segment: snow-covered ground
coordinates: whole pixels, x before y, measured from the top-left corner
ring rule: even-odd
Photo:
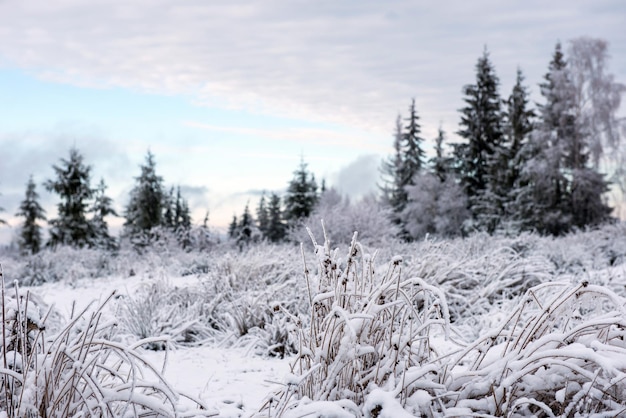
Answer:
[[[247,347],[227,347],[218,343],[211,346],[185,347],[161,351],[145,350],[143,355],[159,369],[165,364],[164,376],[170,384],[179,391],[202,401],[219,412],[219,416],[224,418],[247,416],[258,410],[267,396],[283,382],[290,369],[289,358],[283,359],[258,356]],[[67,320],[73,309],[77,312],[85,308],[90,304],[96,305],[102,302],[115,291],[117,295],[131,295],[142,286],[153,282],[154,278],[134,276],[129,278],[86,278],[78,280],[48,283],[35,287],[23,287],[22,291],[29,290],[36,299],[41,299],[48,305],[53,305]],[[194,276],[168,278],[168,284],[181,287],[197,284],[198,280]]]
[[[158,370],[165,364],[164,378],[179,392],[197,399],[221,417],[251,417],[275,393],[271,414],[266,408],[260,416],[300,416],[393,417],[413,415],[434,417],[467,415],[522,417],[549,411],[555,416],[624,413],[626,402],[626,226],[618,225],[556,239],[527,235],[516,237],[473,236],[464,240],[444,241],[430,240],[384,248],[373,265],[367,249],[319,247],[306,253],[306,279],[297,247],[255,245],[246,251],[128,254],[110,258],[102,269],[102,255],[78,249],[43,254],[39,264],[47,274],[38,286],[20,288],[32,292],[34,303],[56,306],[46,325],[49,331],[92,303],[93,309],[116,292],[103,311],[103,322],[118,322],[118,332],[111,334],[112,340],[131,345],[139,339],[170,333],[170,351],[140,351]],[[7,263],[6,279],[36,277],[28,274],[41,272],[22,260]],[[283,344],[287,359],[268,356],[276,344]],[[298,346],[303,348],[301,361],[297,363],[292,353]],[[286,408],[277,415],[276,405]]]

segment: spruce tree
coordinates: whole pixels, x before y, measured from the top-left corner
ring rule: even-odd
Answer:
[[[260,232],[264,238],[267,238],[267,233],[268,229],[269,219],[268,209],[266,203],[265,194],[263,194],[260,200],[256,211],[257,217],[257,226]]]
[[[501,149],[503,140],[501,101],[498,90],[499,86],[499,81],[486,49],[476,64],[476,84],[466,85],[463,90],[466,106],[461,109],[461,129],[456,133],[467,141],[455,146],[455,156],[457,160],[457,169],[461,183],[467,195],[474,223],[476,228],[493,232],[497,226],[504,210],[504,199],[499,181],[501,175],[503,150]]]
[[[314,175],[307,170],[307,165],[302,159],[299,167],[294,173],[294,177],[289,183],[284,201],[285,207],[284,214],[285,218],[292,227],[296,225],[298,221],[310,216],[318,200],[317,186]]]
[[[268,221],[266,237],[270,242],[280,242],[284,240],[286,236],[286,225],[283,220],[283,214],[281,210],[281,199],[276,193],[272,193],[269,198],[267,213],[268,211]]]
[[[400,171],[402,164],[402,140],[403,136],[402,129],[402,123],[401,114],[396,117],[393,146],[394,150],[394,154],[384,161],[381,168],[382,180],[382,184],[380,187],[383,193],[383,198],[393,210],[394,213],[398,213],[401,211],[403,202],[406,202],[406,193],[403,188]]]
[[[533,119],[536,116],[534,110],[529,108],[530,103],[528,90],[524,84],[524,77],[522,71],[518,68],[516,76],[516,82],[509,97],[505,102],[506,108],[506,113],[504,114],[505,124],[505,139],[507,143],[509,154],[508,159],[509,163],[508,172],[506,178],[506,184],[509,189],[513,189],[519,177],[519,173],[520,169],[524,164],[522,149],[527,143],[533,128]]]
[[[452,158],[446,156],[443,145],[445,140],[445,134],[441,126],[438,131],[438,135],[435,141],[435,154],[429,161],[430,166],[433,174],[437,176],[441,182],[444,182],[450,174],[452,167]]]
[[[420,135],[421,129],[415,105],[415,99],[412,99],[409,109],[409,115],[406,119],[407,124],[403,129],[400,115],[396,121],[396,130],[394,136],[394,155],[383,164],[384,186],[385,198],[392,209],[391,218],[392,222],[398,226],[399,234],[403,239],[409,239],[410,236],[403,227],[406,221],[403,215],[408,199],[406,187],[416,184],[414,178],[420,174],[425,167],[425,153],[423,149],[423,139]]]
[[[509,97],[505,102],[504,125],[506,155],[502,162],[504,171],[502,177],[504,190],[506,193],[504,217],[508,227],[516,230],[520,229],[520,219],[524,217],[521,208],[523,189],[528,184],[522,175],[522,170],[526,165],[528,159],[533,158],[532,154],[527,148],[533,128],[535,113],[530,107],[530,103],[528,90],[524,84],[524,77],[522,71],[518,68],[516,76],[516,82]]]
[[[420,173],[425,165],[424,163],[425,153],[423,149],[423,145],[424,139],[420,136],[421,132],[421,127],[419,123],[419,118],[415,106],[415,99],[413,99],[409,108],[409,115],[406,120],[407,124],[402,135],[401,153],[401,162],[399,171],[400,181],[402,188],[414,184],[413,179],[418,173]]]
[[[76,247],[92,246],[94,242],[94,235],[92,227],[86,216],[89,201],[93,196],[94,191],[90,186],[90,175],[91,167],[83,164],[83,157],[76,148],[70,148],[69,160],[61,159],[61,164],[53,166],[56,176],[56,180],[49,180],[45,182],[46,189],[59,195],[61,201],[57,206],[58,218],[50,220],[50,238],[47,245],[54,247],[61,245],[68,245]]]
[[[163,225],[164,204],[166,196],[163,187],[163,181],[162,177],[156,174],[156,164],[152,153],[148,151],[144,165],[140,166],[141,170],[140,176],[136,177],[136,184],[130,194],[130,199],[125,211],[125,216],[126,220],[124,225],[125,231],[131,238],[147,234],[154,228]]]
[[[525,228],[537,230],[542,233],[557,235],[563,234],[575,227],[580,228],[601,223],[609,218],[610,209],[603,200],[602,195],[608,190],[608,184],[602,175],[590,167],[589,139],[586,133],[585,125],[578,108],[576,89],[560,45],[557,44],[544,81],[539,87],[546,103],[539,105],[540,120],[528,146],[530,156],[526,162],[524,179],[526,184],[521,205],[525,215],[523,219]]]
[[[91,220],[92,229],[94,234],[94,246],[98,248],[106,249],[110,250],[116,248],[116,239],[109,234],[108,225],[105,219],[108,216],[118,216],[118,215],[114,208],[112,199],[106,195],[107,186],[102,178],[94,193],[94,199],[90,211],[93,214]]]
[[[24,218],[24,222],[20,230],[19,247],[23,254],[34,254],[40,251],[42,244],[42,227],[36,222],[39,220],[46,220],[45,211],[38,201],[39,195],[36,191],[36,186],[31,175],[28,181],[24,200],[20,204],[19,209],[16,215]]]
[[[168,193],[164,194],[163,209],[164,207],[162,222],[162,226],[169,228],[175,228],[175,210],[174,187],[171,187]]]
[[[190,210],[188,202],[182,195],[178,185],[174,207],[174,224],[173,228],[180,246],[184,249],[188,249],[191,245],[191,231],[192,223]]]
[[[233,219],[229,225],[228,232],[228,237],[231,239],[236,239],[238,236],[239,224],[236,215],[233,215]]]
[[[248,202],[244,209],[244,211],[240,219],[238,226],[238,233],[237,242],[239,245],[240,249],[242,249],[244,245],[248,245],[252,238],[253,227],[254,221],[250,213]]]

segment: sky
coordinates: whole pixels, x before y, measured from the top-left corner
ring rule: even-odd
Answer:
[[[118,210],[122,212],[149,149],[155,156],[157,170],[167,186],[180,186],[192,209],[193,221],[200,223],[208,209],[210,226],[223,227],[249,202],[254,209],[262,192],[283,192],[302,158],[318,179],[355,198],[376,190],[381,159],[391,152],[396,115],[405,115],[413,97],[429,150],[440,125],[455,142],[464,85],[475,82],[475,63],[486,47],[500,79],[500,95],[508,96],[518,67],[522,69],[534,100],[540,101],[537,86],[545,73],[556,43],[587,35],[609,41],[610,69],[617,81],[626,82],[626,3],[622,0],[535,0],[508,2],[493,0],[458,1],[374,0],[234,0],[230,1],[116,0],[0,0],[0,206],[10,226],[0,227],[0,242],[10,240],[21,220],[13,216],[23,198],[28,177],[32,174],[49,217],[54,217],[57,197],[45,191],[41,183],[53,177],[52,166],[68,156],[70,147],[76,146],[92,169],[93,186],[103,177]],[[123,220],[111,219],[114,229]]]

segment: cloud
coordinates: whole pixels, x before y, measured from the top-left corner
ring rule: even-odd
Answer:
[[[92,1],[58,0],[44,3],[17,1],[0,2],[0,40],[0,63],[29,69],[41,77],[80,85],[111,86],[186,95],[201,103],[334,121],[387,133],[397,112],[403,111],[411,97],[416,97],[420,111],[432,127],[433,136],[440,120],[455,130],[462,86],[473,81],[473,67],[485,44],[489,46],[501,78],[512,85],[516,66],[520,65],[527,71],[529,82],[536,84],[547,67],[554,42],[585,34],[609,39],[619,75],[626,75],[626,46],[623,42],[623,18],[626,6],[622,0],[552,1],[531,0],[519,3],[484,0],[468,2],[460,0],[437,4],[407,0],[375,1],[323,1],[310,2],[237,0],[226,2],[155,0],[96,0]]]
[[[354,132],[344,133],[329,129],[299,127],[275,129],[276,128],[261,128],[233,126],[229,126],[191,121],[184,121],[182,125],[214,132],[220,132],[253,137],[259,139],[269,139],[277,141],[285,141],[296,142],[300,144],[307,143],[323,147],[340,146],[370,151],[382,152],[387,148],[381,146],[380,141],[355,134]]]

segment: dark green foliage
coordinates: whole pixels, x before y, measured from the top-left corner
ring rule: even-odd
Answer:
[[[165,195],[163,187],[163,181],[162,177],[156,174],[154,157],[152,153],[148,152],[146,156],[145,164],[141,166],[141,173],[139,177],[136,177],[136,184],[130,195],[130,199],[125,211],[125,216],[126,220],[124,225],[125,231],[131,238],[139,236],[143,234],[149,234],[152,229],[163,224]]]
[[[394,150],[394,154],[384,161],[381,168],[383,185],[381,187],[384,200],[389,204],[396,214],[401,211],[403,205],[406,201],[406,193],[403,187],[400,173],[403,155],[402,148],[402,125],[401,116],[398,115],[396,121],[393,146]],[[399,220],[396,217],[395,221]]]
[[[391,219],[394,224],[398,226],[399,234],[403,239],[411,239],[409,235],[404,228],[406,221],[403,217],[403,212],[408,202],[407,187],[415,184],[414,179],[425,167],[425,153],[423,149],[423,139],[420,135],[421,129],[415,105],[415,99],[413,99],[409,108],[409,116],[406,120],[407,124],[403,129],[401,116],[397,116],[394,138],[394,154],[384,162],[382,167],[383,179],[383,188],[384,198],[392,208]]]
[[[229,225],[228,232],[228,236],[230,239],[234,239],[237,237],[238,227],[238,223],[237,216],[233,214],[233,219]]]
[[[238,226],[237,242],[241,249],[245,245],[247,245],[251,242],[254,223],[254,220],[251,215],[249,209],[249,204],[246,204],[244,211],[240,219]]]
[[[433,174],[437,176],[443,183],[451,173],[453,165],[453,159],[446,155],[443,147],[445,139],[445,134],[441,126],[438,131],[438,135],[435,141],[435,156],[430,159],[429,163]]]
[[[312,212],[318,200],[317,185],[314,175],[307,170],[307,164],[301,159],[299,167],[294,173],[294,177],[290,182],[284,200],[285,207],[284,216],[288,223],[293,227],[301,220],[308,217]]]
[[[402,155],[400,167],[399,171],[400,181],[403,187],[414,184],[413,181],[414,176],[421,172],[425,164],[424,162],[425,154],[422,144],[424,140],[421,136],[421,127],[419,123],[419,118],[415,106],[415,99],[413,99],[409,108],[409,117],[406,118],[407,124],[403,130],[401,147]]]
[[[91,223],[94,235],[94,247],[111,250],[117,248],[116,240],[109,234],[108,225],[104,218],[108,216],[118,216],[118,215],[114,208],[112,199],[105,194],[107,187],[103,179],[101,179],[99,184],[94,193],[94,200],[90,210],[93,215],[91,221]]]
[[[498,91],[499,81],[489,57],[486,49],[476,65],[476,84],[466,85],[463,89],[465,105],[461,110],[461,128],[457,133],[468,142],[456,146],[456,155],[461,182],[466,191],[467,195],[471,198],[486,189],[490,174],[492,158],[497,148],[502,142],[503,134],[501,122],[501,101]]]
[[[256,211],[257,217],[257,226],[264,239],[267,235],[269,220],[269,216],[267,207],[266,203],[265,194],[263,194],[260,200]]]
[[[515,84],[509,98],[505,101],[506,109],[504,116],[505,139],[508,147],[508,161],[506,181],[507,187],[513,188],[519,179],[520,169],[523,165],[524,161],[524,156],[521,149],[526,145],[533,129],[533,120],[536,116],[535,111],[529,108],[529,94],[527,88],[523,85],[524,77],[522,71],[518,68]]]
[[[19,209],[16,215],[24,218],[24,222],[21,228],[20,233],[19,247],[23,254],[35,254],[42,248],[42,227],[36,222],[39,220],[46,220],[45,211],[38,201],[39,195],[36,191],[36,186],[31,175],[28,181],[24,200],[20,204]]]
[[[268,211],[268,221],[267,230],[264,236],[271,242],[280,242],[284,240],[286,236],[286,225],[283,220],[283,214],[281,210],[281,199],[276,193],[272,193],[269,198],[267,213]]]
[[[45,184],[46,189],[59,195],[61,201],[57,206],[58,218],[50,220],[50,238],[47,245],[54,247],[61,245],[80,247],[92,246],[94,242],[94,235],[91,223],[87,220],[86,215],[89,200],[93,197],[94,191],[90,186],[90,175],[91,167],[83,164],[83,157],[76,148],[70,148],[69,160],[61,159],[61,164],[53,166],[56,176],[56,180],[48,180]]]

